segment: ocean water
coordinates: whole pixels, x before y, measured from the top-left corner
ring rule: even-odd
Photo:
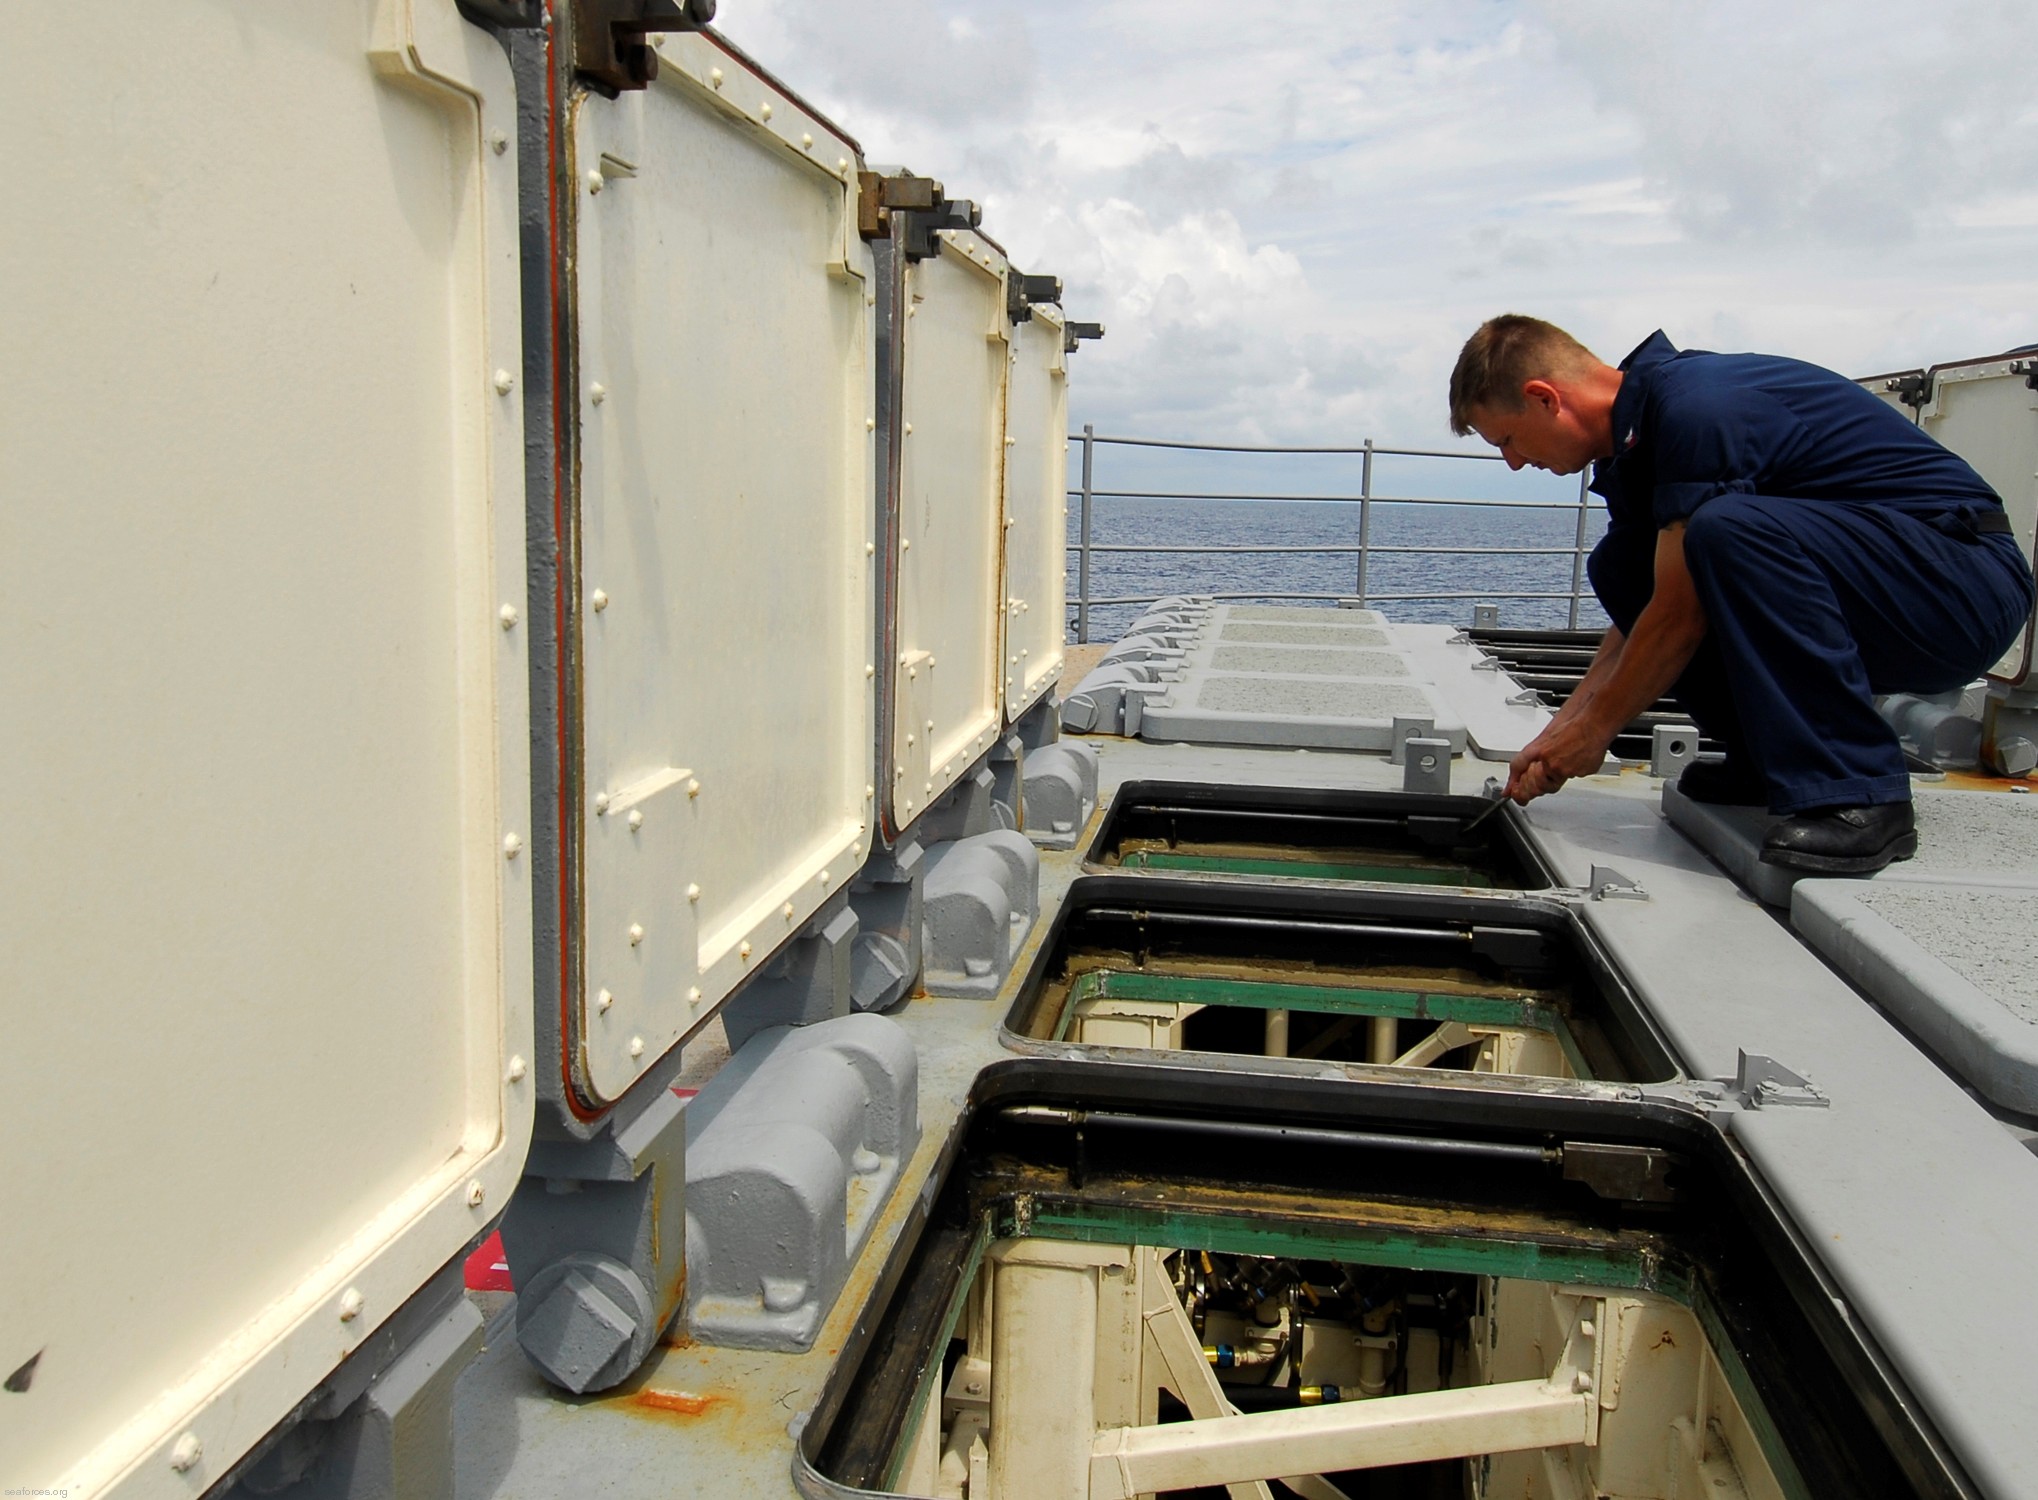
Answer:
[[[1373,548],[1435,546],[1501,549],[1499,556],[1372,552],[1367,566],[1367,597],[1396,620],[1469,624],[1475,602],[1497,604],[1502,625],[1560,627],[1568,623],[1577,522],[1578,480],[1508,472],[1496,462],[1376,458],[1369,540]],[[1335,455],[1218,455],[1098,446],[1093,451],[1092,543],[1096,544],[1194,546],[1356,546],[1362,510],[1358,503],[1330,499],[1149,498],[1129,492],[1211,495],[1358,495],[1362,479],[1353,460]],[[1270,603],[1283,594],[1357,595],[1356,553],[1196,554],[1092,552],[1092,599],[1176,593],[1250,593]],[[1092,604],[1090,640],[1113,641],[1147,607],[1143,604]],[[1079,496],[1070,495],[1068,581],[1072,641],[1078,585]],[[1512,505],[1391,504],[1381,496],[1506,500]],[[1605,532],[1604,513],[1595,497],[1587,515],[1587,546]],[[1606,623],[1587,587],[1578,622],[1583,627]],[[1477,594],[1477,598],[1378,599],[1393,595]],[[1070,484],[1080,485],[1079,443],[1071,451]],[[1563,599],[1531,599],[1517,596],[1556,593]],[[1547,556],[1519,549],[1555,549]]]

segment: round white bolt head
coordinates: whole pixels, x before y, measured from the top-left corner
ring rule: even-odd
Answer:
[[[934,728],[934,721],[930,719],[926,721],[926,730],[931,733]]]
[[[864,552],[866,556],[873,556],[876,550],[874,542],[866,542]]]
[[[769,121],[772,117],[774,112],[773,105],[767,101],[760,106],[760,112],[762,119]]]
[[[490,137],[490,144],[495,154],[500,155],[505,154],[508,148],[508,138],[505,132],[499,129],[491,132]]]
[[[587,174],[586,179],[588,190],[591,194],[598,194],[602,189],[605,179],[599,168],[590,170]]]
[[[864,671],[864,676],[868,679],[874,677],[874,664],[866,664]]]
[[[745,960],[749,959],[752,953],[752,946],[748,941],[744,941],[739,948],[739,957]]]
[[[628,1045],[629,1055],[633,1058],[641,1057],[645,1049],[645,1044],[642,1036],[633,1036]]]
[[[522,1081],[527,1074],[528,1066],[523,1056],[514,1054],[509,1060],[506,1072],[508,1080],[513,1083]]]
[[[869,800],[873,798],[875,794],[874,784],[866,784],[864,791],[864,796],[865,800]]]
[[[690,988],[688,992],[689,1003],[697,1006],[701,1001],[703,997],[703,991],[697,986]]]
[[[604,988],[598,991],[596,1003],[598,1012],[605,1012],[611,1007],[614,997],[608,989]]]
[[[641,829],[643,822],[642,810],[632,809],[627,818],[629,828],[633,831]]]
[[[908,746],[913,746],[916,742],[916,736],[909,734],[906,741]]]
[[[784,919],[789,922],[793,920],[795,909],[794,903],[786,902],[782,909],[782,915]]]
[[[628,940],[633,947],[641,944],[645,934],[642,924],[632,923],[628,930]]]
[[[1583,1394],[1592,1391],[1594,1382],[1591,1375],[1582,1371],[1575,1374],[1573,1382],[1573,1389],[1575,1393]]]
[[[1006,446],[1016,446],[1017,441],[1016,437],[1008,435],[1004,440]]]
[[[711,84],[716,88],[720,88],[723,82],[723,75],[721,70],[717,67],[711,68],[709,76]]]
[[[498,369],[494,372],[493,381],[494,388],[499,394],[507,395],[514,389],[515,381],[513,375],[507,369]]]
[[[908,422],[903,425],[903,430],[906,435],[911,435],[914,430],[912,423]]]
[[[931,780],[923,786],[923,793],[927,795],[931,795],[933,791],[933,786]]]
[[[595,612],[599,613],[605,610],[609,602],[609,597],[603,589],[597,588],[593,593],[590,600],[591,606]]]
[[[927,664],[931,670],[936,666],[936,658],[931,655],[928,658]]]
[[[363,1294],[356,1288],[350,1287],[343,1292],[339,1301],[338,1310],[339,1319],[344,1323],[354,1321],[361,1313],[365,1304]]]
[[[514,605],[505,603],[499,611],[499,619],[504,630],[511,630],[519,620],[519,613]]]
[[[470,1207],[481,1207],[485,1200],[485,1187],[479,1180],[474,1180],[469,1183],[467,1190],[467,1201]]]
[[[802,132],[801,141],[803,148],[811,150],[814,142],[811,134]]]
[[[698,902],[701,897],[701,887],[696,883],[690,883],[687,888],[686,895],[689,902]]]
[[[171,1468],[180,1473],[188,1472],[198,1464],[202,1456],[202,1443],[195,1433],[186,1430],[177,1440],[170,1450],[169,1461]]]
[[[836,165],[838,173],[846,173],[849,167],[849,163],[847,158],[839,158]]]
[[[687,784],[687,793],[690,798],[697,797],[701,790],[701,784],[697,778],[690,778]]]
[[[604,403],[607,393],[605,385],[600,382],[593,382],[590,387],[589,393],[591,402],[597,406]]]
[[[503,842],[503,850],[506,857],[512,859],[516,858],[522,847],[522,838],[517,834],[512,832],[505,835]]]
[[[831,875],[829,869],[824,869],[819,872],[817,879],[817,883],[825,887],[830,881]]]
[[[610,804],[610,796],[605,790],[597,793],[594,800],[594,807],[598,816],[606,814]]]

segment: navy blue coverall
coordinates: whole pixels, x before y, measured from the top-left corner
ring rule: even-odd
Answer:
[[[1910,783],[1898,738],[1870,703],[1871,694],[1939,692],[1966,684],[1991,667],[2021,630],[2033,607],[2033,574],[2007,529],[1999,497],[1973,469],[1886,403],[1837,373],[1787,358],[1677,350],[1659,330],[1628,356],[1612,412],[1614,455],[1597,463],[1592,489],[1607,500],[1610,528],[1589,559],[1591,584],[1616,628],[1629,633],[1652,593],[1657,531],[1685,521],[1684,556],[1707,620],[1706,639],[1671,691],[1701,729],[1763,777],[1774,812],[1909,801]]]

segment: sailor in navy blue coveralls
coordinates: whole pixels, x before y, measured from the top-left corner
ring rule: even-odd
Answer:
[[[1592,489],[1606,498],[1611,526],[1589,559],[1589,578],[1615,628],[1630,637],[1663,576],[1696,593],[1704,636],[1670,689],[1687,713],[1728,751],[1726,764],[1685,778],[1710,801],[1767,803],[1772,812],[1796,815],[1771,833],[1763,858],[1799,868],[1865,873],[1915,849],[1905,755],[1870,696],[1895,692],[1931,693],[1963,686],[1988,669],[2022,629],[2033,607],[2033,574],[2010,534],[1999,498],[1974,470],[1896,410],[1851,381],[1814,365],[1778,357],[1679,351],[1658,331],[1623,361],[1611,403],[1611,454],[1598,457]],[[1663,573],[1658,545],[1681,526],[1682,572]],[[1527,795],[1563,782],[1559,771]]]
[[[1911,783],[1896,735],[1869,701],[1872,694],[1937,692],[1966,685],[1995,662],[2020,631],[2032,608],[2032,575],[2009,533],[1999,498],[1972,468],[1893,408],[1853,382],[1817,366],[1783,358],[1679,351],[1658,331],[1627,357],[1613,411],[1615,454],[1597,465],[1592,489],[1607,500],[1611,527],[1587,564],[1594,589],[1614,624],[1629,631],[1652,592],[1651,560],[1659,527],[1686,521],[1685,555],[1709,624],[1708,637],[1672,690],[1700,727],[1760,773],[1772,812],[1909,801]]]

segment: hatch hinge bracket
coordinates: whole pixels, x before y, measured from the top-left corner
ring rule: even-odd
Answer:
[[[571,0],[574,68],[589,88],[610,98],[646,87],[658,74],[658,57],[647,39],[652,33],[699,31],[715,18],[717,0]]]
[[[1648,893],[1638,880],[1612,867],[1595,864],[1591,867],[1588,879],[1588,891],[1591,899],[1596,901],[1615,900],[1650,900]]]
[[[1044,274],[1026,274],[1013,270],[1007,276],[1007,317],[1014,325],[1031,320],[1033,306],[1037,304],[1060,304],[1063,293],[1063,285],[1060,277]]]
[[[1105,336],[1105,328],[1101,323],[1081,322],[1067,322],[1064,326],[1064,353],[1074,353],[1080,343],[1087,340],[1098,340]]]
[[[1918,412],[1931,402],[1933,395],[1934,377],[1931,371],[1918,371],[1893,377],[1885,383],[1885,389],[1905,405]]]
[[[1728,1084],[1729,1091],[1744,1108],[1798,1107],[1825,1108],[1830,1106],[1830,1099],[1808,1079],[1765,1055],[1738,1052],[1737,1074]]]

